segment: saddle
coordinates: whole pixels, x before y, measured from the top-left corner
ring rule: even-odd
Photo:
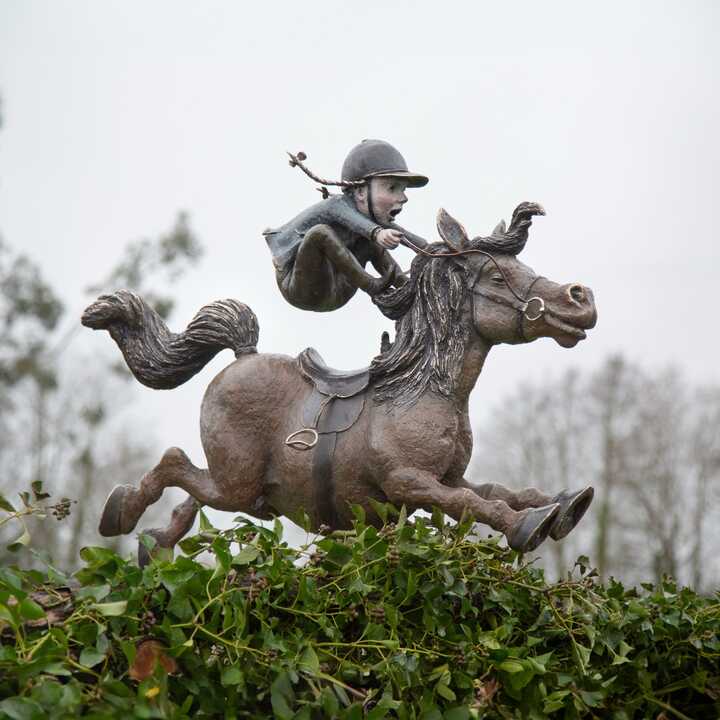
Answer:
[[[369,368],[343,372],[328,367],[318,352],[313,348],[307,348],[296,358],[301,373],[312,385],[313,389],[302,410],[303,427],[292,433],[285,439],[285,444],[297,450],[314,450],[312,474],[315,486],[315,503],[322,523],[334,529],[337,525],[332,463],[338,433],[348,430],[356,423],[364,407],[366,391],[369,384]]]

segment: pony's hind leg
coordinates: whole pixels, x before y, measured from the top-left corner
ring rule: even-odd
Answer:
[[[194,497],[190,496],[173,509],[170,523],[164,528],[158,528],[142,531],[142,535],[148,535],[154,539],[159,548],[173,548],[182,537],[191,529],[201,505]],[[138,546],[138,564],[141,568],[148,564],[152,556],[152,553],[141,540]]]
[[[180,448],[170,448],[164,454],[158,465],[145,475],[137,488],[130,485],[119,485],[109,495],[102,512],[99,528],[100,535],[109,537],[132,532],[147,507],[159,500],[165,488],[172,486],[180,487],[202,504],[214,506],[222,502],[222,498],[208,470],[195,467],[185,453]]]

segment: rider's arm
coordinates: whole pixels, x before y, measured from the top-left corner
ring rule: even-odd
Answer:
[[[369,218],[358,210],[352,200],[343,196],[335,196],[328,207],[333,216],[333,221],[345,226],[352,231],[369,239],[374,239],[374,234],[384,227]],[[427,240],[391,222],[387,227],[400,232],[417,247],[424,248],[429,244]]]
[[[394,223],[389,225],[389,227],[400,232],[414,245],[421,248],[425,248],[429,243],[427,240],[409,231]]]
[[[359,211],[351,200],[343,196],[337,196],[332,199],[332,204],[328,206],[328,210],[332,215],[332,222],[335,222],[347,228],[354,233],[362,236],[369,240],[372,239],[373,232],[383,228],[378,223],[372,220]]]

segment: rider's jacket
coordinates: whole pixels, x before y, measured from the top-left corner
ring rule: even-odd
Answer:
[[[355,253],[360,239],[369,240],[377,227],[384,227],[362,213],[357,208],[352,198],[344,194],[335,194],[308,208],[279,228],[265,230],[263,234],[272,253],[275,266],[279,270],[283,269],[293,262],[299,245],[307,232],[314,226],[320,224],[330,225],[344,244]],[[416,245],[424,247],[427,241],[394,224],[386,226],[398,230]]]

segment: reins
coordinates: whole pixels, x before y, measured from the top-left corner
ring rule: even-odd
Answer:
[[[408,239],[404,237],[401,243],[417,253],[429,257],[450,257],[474,254],[481,254],[490,260],[502,277],[508,289],[521,305],[518,305],[509,301],[501,295],[497,295],[472,291],[474,295],[480,295],[500,304],[505,304],[519,311],[524,318],[531,322],[540,319],[546,311],[544,300],[540,296],[523,297],[514,289],[503,269],[491,253],[475,248],[465,250],[437,253],[431,252],[414,244]],[[532,302],[538,303],[537,314],[533,315],[527,314]],[[540,276],[536,276],[525,293],[529,295]]]

